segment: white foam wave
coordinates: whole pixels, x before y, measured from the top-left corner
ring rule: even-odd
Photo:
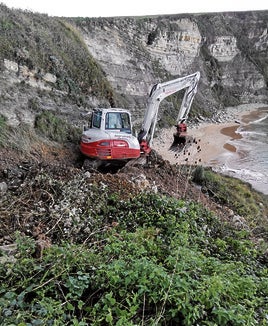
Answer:
[[[250,181],[250,180],[257,181],[261,181],[267,183],[268,183],[268,181],[265,182],[266,179],[267,181],[268,176],[263,173],[250,170],[245,168],[239,169],[230,168],[226,165],[221,167],[222,172],[225,173],[232,174],[238,177],[238,178]]]
[[[240,169],[227,166],[229,165],[227,164],[223,164],[222,166],[218,166],[213,168],[214,171],[222,173],[229,176],[234,177],[249,183],[257,190],[260,191],[265,194],[268,194],[268,173],[264,173],[250,170],[251,169],[244,168]]]
[[[268,118],[268,114],[266,115],[265,116],[258,119],[249,123],[250,124],[257,124],[267,119]]]
[[[234,170],[234,172],[240,175],[242,176],[240,177],[249,177],[251,179],[258,180],[262,180],[264,176],[265,175],[260,172],[257,172],[246,169],[236,169],[238,170]]]
[[[239,131],[238,133],[242,135],[240,136],[253,136],[251,135],[255,136],[253,135],[260,136],[264,136],[268,135],[264,132],[247,131],[246,131]]]
[[[236,152],[231,154],[218,162],[224,164],[221,167],[217,166],[217,171],[222,173],[242,180],[251,184],[256,189],[266,194],[268,194],[268,139],[268,112],[266,108],[255,117],[256,120],[248,123],[243,123],[242,121],[236,132],[242,136],[235,139],[231,139],[228,143],[236,147]]]
[[[249,153],[253,153],[252,151],[257,152],[255,151],[259,152],[258,149],[258,148],[262,149],[263,147],[263,143],[261,140],[257,139],[250,139],[242,138],[244,139],[233,140],[229,142],[232,145],[236,148],[236,152],[240,154],[238,155],[243,154],[240,152],[246,152],[248,157]]]

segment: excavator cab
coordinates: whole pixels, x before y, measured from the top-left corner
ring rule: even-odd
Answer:
[[[94,109],[91,116],[90,127],[82,133],[80,145],[80,149],[83,154],[89,158],[104,161],[114,161],[127,160],[140,157],[140,146],[136,137],[132,135],[132,128],[130,112],[126,110],[117,108],[101,109]]]
[[[90,120],[90,128],[97,129],[101,129],[109,131],[116,130],[120,132],[132,133],[131,120],[131,118],[129,112],[125,111],[119,112],[121,111],[109,111],[108,109],[104,109],[108,112],[106,112],[101,109],[96,109],[92,112]]]

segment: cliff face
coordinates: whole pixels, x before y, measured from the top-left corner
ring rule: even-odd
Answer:
[[[220,111],[224,111],[224,107],[251,102],[268,102],[268,84],[268,12],[251,12],[139,17],[109,18],[82,18],[66,19],[9,10],[2,5],[0,19],[2,34],[1,39],[4,46],[1,51],[0,82],[2,96],[0,100],[1,112],[14,126],[21,121],[34,123],[36,113],[45,110],[52,110],[72,121],[79,121],[79,112],[97,106],[110,106],[125,107],[131,110],[135,121],[139,121],[143,116],[149,92],[153,84],[193,73],[198,70],[201,74],[198,93],[194,101],[193,110],[195,117],[216,115]],[[161,114],[177,111],[180,96],[174,95],[164,101]]]
[[[78,27],[82,34],[91,53],[101,66],[114,89],[120,94],[125,96],[130,107],[146,105],[146,97],[152,84],[194,72],[198,69],[201,73],[201,79],[196,102],[201,109],[211,111],[227,106],[250,102],[267,102],[267,83],[268,79],[267,66],[267,58],[268,37],[267,33],[268,21],[268,12],[263,12],[186,15],[180,15],[144,18],[127,18],[93,19],[76,22]]]
[[[186,18],[180,18],[160,17],[158,18],[126,18],[102,19],[81,21],[77,22],[78,27],[87,45],[90,52],[99,64],[100,64],[112,86],[121,97],[125,99],[127,106],[137,113],[139,108],[145,108],[148,95],[152,86],[156,83],[161,82],[194,72],[199,68],[196,60],[200,55],[200,47],[202,43],[202,39],[196,22]]]

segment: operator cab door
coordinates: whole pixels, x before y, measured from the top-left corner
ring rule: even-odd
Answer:
[[[95,111],[92,113],[91,122],[90,128],[94,128],[99,129],[101,128],[102,114],[102,112],[100,111]]]

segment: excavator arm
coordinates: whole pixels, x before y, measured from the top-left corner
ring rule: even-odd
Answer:
[[[185,91],[181,106],[178,114],[177,121],[178,125],[182,121],[186,121],[190,110],[192,102],[197,91],[197,87],[200,77],[200,72],[195,73],[190,75],[166,82],[157,84],[153,86],[150,93],[146,112],[144,118],[142,126],[138,136],[138,139],[140,143],[145,150],[145,152],[149,150],[152,144],[154,134],[157,121],[158,113],[159,106],[162,100],[171,95],[185,88]]]

